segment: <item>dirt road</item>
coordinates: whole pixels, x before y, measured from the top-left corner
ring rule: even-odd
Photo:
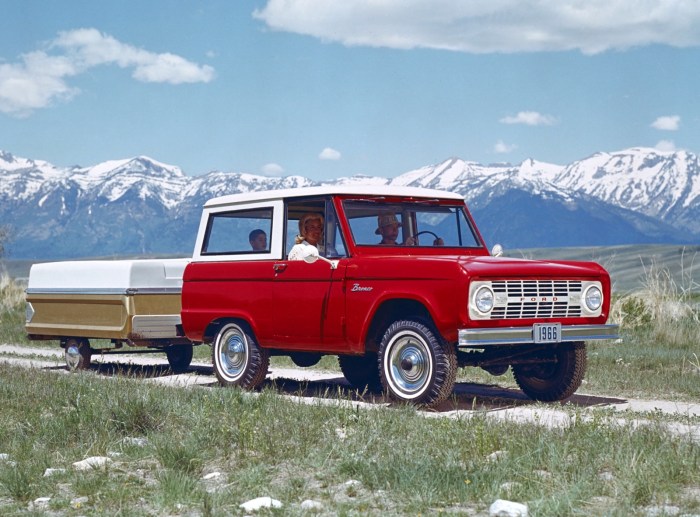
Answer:
[[[521,422],[530,422],[552,427],[567,425],[575,418],[572,408],[585,409],[576,413],[590,416],[598,407],[616,411],[620,424],[645,425],[649,413],[662,413],[671,432],[700,442],[700,403],[686,403],[663,400],[641,400],[581,394],[574,395],[563,404],[538,404],[525,397],[519,390],[484,384],[458,383],[451,399],[435,409],[422,411],[427,417],[469,418],[475,414],[486,415],[490,418]],[[300,403],[317,404],[349,404],[369,408],[389,406],[389,401],[379,396],[361,396],[353,391],[340,373],[298,368],[273,368],[269,372],[266,382],[282,395]],[[193,362],[188,372],[183,374],[172,374],[164,354],[134,355],[94,355],[89,374],[108,377],[123,373],[136,374],[146,382],[160,383],[185,387],[213,388],[218,386],[209,362]],[[67,374],[61,348],[54,349],[0,344],[0,362],[48,371]],[[343,397],[336,397],[339,390]]]

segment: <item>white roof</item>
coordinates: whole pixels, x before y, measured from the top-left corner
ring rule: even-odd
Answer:
[[[258,201],[276,200],[304,196],[346,195],[414,197],[423,198],[434,198],[460,200],[464,199],[462,195],[446,191],[414,187],[378,185],[335,185],[331,186],[322,186],[251,192],[240,194],[227,195],[211,199],[205,203],[205,207],[217,206]]]

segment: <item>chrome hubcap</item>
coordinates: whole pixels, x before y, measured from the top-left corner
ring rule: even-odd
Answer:
[[[229,376],[234,377],[238,377],[244,371],[247,361],[247,348],[243,337],[236,330],[231,333],[224,336],[224,341],[222,345],[220,355],[221,363]]]
[[[419,394],[423,391],[432,373],[432,364],[429,350],[422,340],[412,334],[404,334],[397,337],[390,347],[388,359],[388,378],[392,385],[403,395],[409,397]]]
[[[81,357],[79,347],[76,345],[68,345],[65,350],[65,360],[67,365],[71,370],[76,369],[79,365]]]

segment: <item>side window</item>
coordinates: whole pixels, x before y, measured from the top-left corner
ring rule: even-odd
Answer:
[[[251,254],[268,253],[270,249],[270,238],[272,227],[273,207],[214,213],[210,216],[204,241],[201,252],[202,255]]]
[[[322,229],[320,240],[316,245],[319,250],[320,255],[329,258],[338,258],[347,256],[346,248],[342,237],[339,222],[332,201],[328,199],[307,199],[290,200],[286,207],[286,224],[285,253],[287,257],[295,243],[295,239],[300,232],[299,223],[301,219],[306,218],[311,214],[320,217],[310,222],[320,225]]]
[[[285,257],[288,256],[293,246],[295,245],[297,236],[300,236],[300,220],[305,219],[311,215],[315,215],[323,219],[325,214],[324,205],[324,200],[304,199],[306,200],[292,200],[287,202],[286,211],[286,220]],[[313,219],[312,224],[321,226],[321,221]],[[320,251],[322,250],[322,245],[317,245]],[[323,241],[323,235],[321,235],[321,244]]]
[[[326,241],[325,246],[327,258],[337,258],[346,257],[347,255],[346,249],[335,209],[331,200],[326,201],[326,232]]]

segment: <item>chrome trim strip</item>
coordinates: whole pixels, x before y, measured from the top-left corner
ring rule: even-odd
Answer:
[[[527,327],[489,328],[463,329],[458,330],[458,347],[480,347],[492,345],[527,344],[534,344],[532,325]],[[619,325],[613,324],[609,325],[578,325],[562,326],[562,342],[568,342],[607,339],[619,339]]]
[[[37,295],[48,294],[53,295],[58,294],[77,295],[75,294],[94,295],[124,295],[147,294],[181,294],[183,288],[179,287],[167,287],[163,288],[26,288],[26,295]]]

